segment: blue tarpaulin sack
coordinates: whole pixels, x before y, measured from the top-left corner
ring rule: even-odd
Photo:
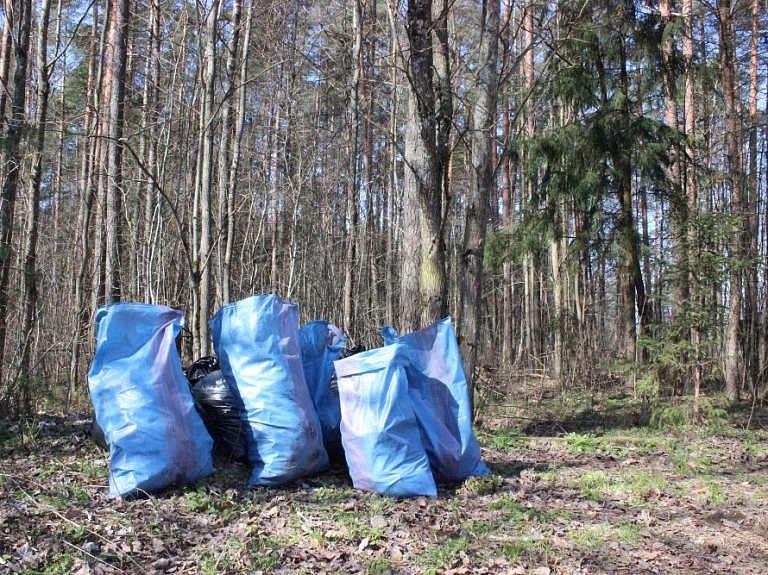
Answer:
[[[382,328],[381,335],[387,345],[400,344],[409,361],[405,369],[408,380],[409,393],[420,428],[423,441],[436,481],[462,481],[470,476],[489,475],[490,471],[481,458],[480,447],[472,428],[468,387],[452,322],[448,317],[421,330],[399,337],[393,327]]]
[[[118,303],[99,308],[96,315],[97,346],[89,378],[89,387],[98,423],[103,430],[110,449],[110,493],[112,497],[137,495],[162,489],[170,485],[188,483],[213,472],[212,452],[213,442],[195,408],[174,340],[184,325],[183,313],[168,307],[134,303]]]
[[[409,360],[401,351],[401,346],[393,345],[357,354],[335,362],[342,411],[341,430],[345,457],[354,486],[361,490],[402,497],[425,495],[436,496],[437,492],[427,456],[421,442],[419,429],[408,392],[408,386],[404,369]]]
[[[223,306],[210,321],[215,352],[219,356],[222,372],[244,408],[242,414],[248,448],[248,458],[253,468],[249,486],[277,486],[297,478],[322,471],[329,466],[328,456],[323,445],[320,424],[306,384],[301,358],[298,318],[298,306],[287,302],[275,295],[260,295]]]
[[[332,389],[331,382],[334,372],[334,361],[338,360],[346,344],[346,337],[338,327],[326,321],[318,320],[303,325],[299,331],[301,343],[302,362],[307,385],[321,424],[323,442],[329,454],[341,455],[341,434],[340,430],[341,412],[339,394]]]

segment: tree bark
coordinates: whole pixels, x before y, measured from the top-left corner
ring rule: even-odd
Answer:
[[[346,255],[344,261],[345,279],[344,283],[343,304],[344,329],[349,336],[353,337],[355,314],[354,289],[357,252],[357,242],[359,218],[358,169],[358,143],[360,112],[360,81],[362,61],[362,0],[352,0],[352,36],[351,80],[349,88],[349,122],[348,129],[346,181],[347,195]],[[371,198],[365,200],[370,204]]]
[[[28,380],[32,377],[31,365],[31,354],[35,338],[33,333],[36,322],[38,302],[37,279],[37,255],[40,206],[40,192],[43,168],[45,136],[50,89],[47,53],[48,49],[48,32],[50,17],[50,0],[42,0],[38,29],[37,58],[37,69],[38,75],[36,91],[37,100],[36,104],[37,116],[35,122],[35,145],[29,187],[29,214],[24,253],[23,281],[24,289],[24,306],[19,373],[22,409],[28,414],[31,409],[31,398]]]
[[[105,168],[107,180],[106,195],[106,234],[105,283],[104,287],[106,302],[110,303],[121,300],[121,265],[120,258],[123,245],[122,231],[123,155],[123,131],[128,35],[130,1],[126,0],[113,0],[109,17],[107,49],[105,58],[108,74],[105,78],[104,87],[108,94],[108,103],[105,129],[107,161]]]
[[[474,418],[474,376],[479,352],[482,315],[483,283],[483,263],[487,225],[487,208],[491,192],[495,185],[492,149],[495,145],[495,127],[498,86],[497,59],[500,3],[495,0],[483,0],[481,37],[477,63],[478,69],[475,84],[475,99],[472,112],[471,164],[469,190],[466,198],[467,210],[462,261],[462,271],[458,333],[461,354],[468,386],[471,409]]]
[[[16,65],[14,70],[13,93],[10,121],[3,151],[3,171],[2,194],[0,198],[0,354],[4,360],[0,364],[0,383],[6,366],[4,350],[6,344],[11,263],[14,258],[13,251],[13,234],[15,223],[15,206],[21,162],[20,144],[25,123],[26,87],[32,8],[31,0],[22,0],[17,5],[18,29],[14,35],[16,39],[14,47]]]
[[[721,76],[724,103],[725,139],[725,170],[724,179],[730,193],[730,210],[737,232],[731,242],[729,254],[731,260],[729,306],[725,367],[726,391],[730,402],[738,402],[740,398],[741,379],[739,356],[741,348],[742,276],[740,269],[744,256],[745,229],[744,204],[740,158],[739,134],[740,126],[738,117],[737,102],[735,37],[731,0],[718,0],[718,28]]]

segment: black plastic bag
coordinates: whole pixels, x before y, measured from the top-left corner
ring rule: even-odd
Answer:
[[[192,393],[198,410],[208,431],[214,439],[215,444],[214,449],[216,453],[226,458],[241,461],[247,461],[247,447],[245,429],[241,415],[242,410],[236,397],[229,386],[223,374],[219,369],[211,372],[200,379],[192,387]]]
[[[196,383],[211,373],[220,369],[219,359],[215,356],[204,356],[192,363],[186,370],[186,377],[190,384],[194,386]]]
[[[86,428],[85,431],[86,435],[90,437],[99,447],[106,451],[109,451],[109,446],[106,440],[104,432],[100,425],[98,423],[95,417],[94,417],[91,422]]]

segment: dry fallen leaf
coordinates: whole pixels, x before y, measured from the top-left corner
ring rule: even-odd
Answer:
[[[383,528],[388,526],[388,523],[385,517],[381,515],[374,515],[370,521],[372,528]]]

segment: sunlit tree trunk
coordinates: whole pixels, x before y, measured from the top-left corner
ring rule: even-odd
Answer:
[[[106,244],[104,292],[107,304],[121,299],[121,263],[120,259],[123,241],[122,237],[123,149],[124,145],[122,141],[123,133],[126,72],[130,0],[113,0],[109,14],[107,50],[105,57],[106,71],[104,87],[108,95],[105,121],[106,151],[106,206],[105,239]]]
[[[5,135],[5,128],[7,123],[6,112],[9,90],[8,88],[10,79],[9,76],[10,72],[12,48],[13,44],[12,35],[15,24],[14,6],[12,0],[4,0],[3,21],[3,25],[2,36],[0,40],[0,135]]]
[[[48,58],[48,32],[50,17],[50,0],[42,0],[38,25],[37,59],[36,113],[34,132],[34,148],[28,195],[29,207],[24,252],[23,280],[24,306],[19,372],[22,408],[27,414],[31,408],[30,400],[29,379],[32,375],[31,369],[31,356],[34,343],[36,339],[33,328],[36,323],[38,307],[37,272],[37,258],[40,205],[40,192],[43,168],[46,125],[50,90]]]
[[[212,277],[211,273],[212,239],[212,220],[211,215],[212,199],[214,131],[217,25],[220,7],[220,0],[214,0],[205,20],[205,45],[202,63],[202,95],[201,99],[199,144],[200,148],[195,190],[198,199],[196,203],[199,226],[199,241],[196,262],[196,275],[199,280],[198,292],[197,329],[193,334],[197,341],[195,348],[196,356],[205,356],[210,354],[211,350],[208,322],[210,317]]]
[[[22,0],[15,5],[18,27],[14,33],[15,40],[13,48],[15,63],[11,116],[3,147],[2,190],[0,197],[0,354],[3,360],[0,364],[0,383],[7,361],[3,351],[6,345],[11,263],[14,259],[13,248],[13,235],[15,224],[15,207],[19,177],[21,168],[21,155],[20,144],[25,124],[26,88],[28,57],[29,52],[32,4],[30,0]]]
[[[474,377],[478,354],[482,316],[483,280],[483,263],[487,225],[487,208],[491,191],[495,186],[492,148],[496,145],[495,130],[498,86],[497,58],[500,3],[496,0],[482,0],[482,24],[477,64],[477,76],[475,80],[475,99],[473,103],[471,125],[471,164],[469,189],[466,197],[467,211],[462,256],[460,310],[457,332],[469,391],[470,402],[474,417]]]
[[[347,194],[346,255],[344,263],[345,276],[343,300],[344,328],[347,334],[353,336],[355,313],[354,297],[355,271],[356,265],[359,216],[359,200],[357,170],[358,163],[357,158],[359,149],[358,142],[359,131],[360,83],[362,60],[362,5],[361,0],[352,0],[352,28],[351,81],[349,87],[348,137],[347,148],[346,190]],[[371,199],[366,197],[366,202],[370,203]]]
[[[736,220],[734,224],[738,230],[730,244],[729,255],[732,261],[731,266],[725,365],[726,391],[730,401],[737,403],[740,399],[740,387],[741,373],[739,360],[741,329],[740,325],[742,308],[742,273],[739,268],[744,257],[744,231],[745,227],[744,200],[742,186],[742,171],[740,161],[739,132],[740,128],[737,106],[736,61],[734,24],[732,18],[732,6],[730,0],[718,0],[718,28],[722,90],[724,102],[725,171],[724,178],[730,194],[730,213]]]
[[[98,142],[96,136],[96,111],[100,107],[99,101],[101,74],[97,68],[96,52],[98,42],[99,2],[94,2],[88,53],[88,73],[86,83],[86,94],[93,97],[86,97],[86,107],[84,115],[84,135],[81,139],[81,163],[77,186],[78,192],[78,209],[75,232],[75,276],[74,281],[75,325],[72,335],[69,377],[66,403],[68,408],[73,394],[74,388],[79,379],[81,351],[85,344],[86,336],[89,331],[89,305],[86,289],[88,284],[86,275],[88,269],[92,245],[90,239],[93,205],[95,197],[94,170],[95,155]]]
[[[502,356],[505,361],[509,362],[514,359],[512,295],[512,262],[505,260],[503,264],[502,293]],[[512,224],[512,191],[513,185],[512,178],[511,159],[505,156],[503,160],[502,171],[502,225],[505,230],[509,230]],[[504,18],[505,24],[502,36],[503,48],[504,71],[508,69],[512,58],[510,36],[510,29],[512,25],[512,0],[504,0]],[[511,92],[510,83],[507,83],[504,89],[501,108],[502,140],[505,144],[510,141],[511,133]]]
[[[757,111],[759,75],[758,70],[758,57],[760,30],[759,19],[760,13],[759,0],[752,0],[752,21],[750,47],[749,117],[748,144],[748,179],[745,224],[747,235],[746,247],[749,264],[746,270],[745,300],[744,304],[746,333],[744,354],[747,379],[753,392],[757,387],[760,368],[760,337],[759,328],[760,324],[758,298],[758,244],[760,232],[758,222],[758,181],[757,142],[760,119]]]
[[[674,316],[680,316],[688,300],[688,284],[686,240],[687,205],[681,182],[681,168],[676,145],[669,146],[670,161],[666,168],[667,179],[669,183],[670,221],[672,240],[672,307]],[[661,48],[662,62],[661,68],[664,99],[664,118],[667,125],[674,130],[678,130],[678,114],[676,81],[674,69],[674,42],[676,37],[672,32],[672,13],[674,6],[673,0],[660,0],[659,4],[661,21],[661,25],[664,29]]]
[[[221,125],[218,158],[218,218],[219,238],[217,244],[217,291],[219,295],[219,304],[230,303],[230,286],[229,269],[226,263],[226,254],[229,244],[230,223],[230,208],[233,204],[230,173],[232,153],[232,135],[234,120],[233,104],[235,89],[235,77],[237,70],[238,53],[240,48],[242,0],[235,0],[232,5],[231,22],[232,30],[227,48],[227,59],[225,73],[223,101],[221,107]],[[239,90],[246,89],[242,86]]]
[[[690,143],[695,135],[696,112],[693,61],[693,39],[692,0],[683,0],[682,13],[684,24],[683,46],[685,85],[685,93],[684,128],[686,139],[685,183],[689,217],[693,219],[699,217],[699,203],[695,172],[695,150]],[[691,305],[697,308],[701,297],[697,276],[694,272],[695,265],[699,257],[697,235],[694,226],[689,226],[688,231],[689,285]],[[701,331],[698,320],[691,322],[692,374],[694,389],[694,399],[698,401],[702,385],[701,354]]]
[[[248,7],[245,25],[245,31],[243,43],[243,52],[241,57],[239,78],[237,120],[235,130],[231,163],[229,173],[230,180],[228,185],[229,191],[227,202],[227,222],[226,245],[223,266],[223,303],[228,303],[232,300],[230,294],[232,279],[232,261],[235,238],[235,201],[238,189],[238,177],[246,115],[247,84],[248,65],[253,17],[253,9],[255,2],[251,1]]]

